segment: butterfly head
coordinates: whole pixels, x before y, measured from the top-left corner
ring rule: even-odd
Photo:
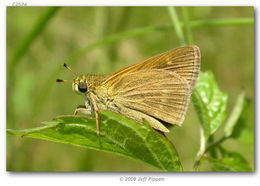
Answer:
[[[73,91],[77,92],[76,93],[81,95],[86,93],[88,90],[87,77],[83,75],[79,75],[71,70],[70,67],[68,67],[64,62],[64,67],[68,69],[70,71],[78,77],[72,81],[63,80],[59,79],[56,80],[56,82],[72,82],[72,87]]]
[[[88,90],[88,88],[86,76],[82,75],[80,76],[78,76],[74,81],[73,79],[72,85],[72,89],[78,94],[83,94],[87,92]]]

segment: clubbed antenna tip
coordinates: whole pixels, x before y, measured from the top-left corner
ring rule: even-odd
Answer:
[[[73,81],[64,80],[58,79],[56,79],[56,82],[71,82],[72,84]]]
[[[60,79],[56,79],[56,82],[62,82],[64,81]]]
[[[78,76],[78,74],[72,71],[70,67],[65,63],[64,62],[64,67],[70,71],[77,76]]]

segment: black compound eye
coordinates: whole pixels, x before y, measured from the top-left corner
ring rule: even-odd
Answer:
[[[78,90],[83,93],[85,93],[87,90],[87,84],[84,82],[80,82],[78,85]]]

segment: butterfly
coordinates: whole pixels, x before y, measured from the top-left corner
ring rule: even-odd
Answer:
[[[85,102],[84,106],[80,106],[74,110],[75,115],[79,112],[83,112],[87,114],[95,113],[97,137],[99,135],[99,129],[98,110],[107,110],[121,114],[141,124],[145,120],[149,123],[151,127],[162,132],[169,132],[168,125],[176,125],[180,126],[183,122],[190,101],[190,97],[199,73],[200,65],[200,51],[198,46],[184,46],[175,48],[163,53],[147,59],[119,70],[108,75],[79,75],[75,73],[78,76],[72,81],[57,79],[56,82],[72,82],[72,87],[75,92],[84,96]],[[66,68],[74,73],[71,68],[64,64]]]

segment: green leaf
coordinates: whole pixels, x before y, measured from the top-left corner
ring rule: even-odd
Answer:
[[[216,159],[211,157],[207,157],[204,159],[207,159],[213,166],[215,171],[253,171],[249,166],[246,160],[240,154],[235,152],[231,152],[225,151],[225,157],[221,159]]]
[[[197,170],[199,169],[200,161],[203,156],[206,149],[207,142],[209,138],[218,128],[226,117],[227,95],[219,90],[216,82],[212,73],[213,72],[207,71],[209,72],[200,72],[199,76],[197,80],[196,85],[191,98],[200,121],[200,148],[197,155],[194,165],[194,169]]]
[[[23,130],[8,130],[7,133],[11,135],[15,135],[47,140],[56,142],[69,144],[91,149],[100,150],[120,155],[142,161],[159,169],[165,171],[183,171],[176,151],[172,144],[162,135],[158,133],[150,127],[148,123],[140,124],[136,123],[132,120],[126,118],[122,115],[106,111],[99,112],[100,132],[100,136],[97,138],[95,119],[81,116],[62,116],[55,118],[55,121],[48,122],[44,122],[45,125],[41,127]]]
[[[207,140],[209,136],[215,132],[221,124],[225,118],[226,116],[227,95],[219,90],[219,89],[212,73],[213,72],[207,71],[209,72],[200,72],[197,82],[196,81],[195,91],[193,92],[192,99],[194,105],[200,121],[204,132],[205,139]]]
[[[241,137],[245,130],[249,131],[248,127],[247,129],[246,126],[246,120],[248,116],[249,108],[250,104],[250,100],[246,98],[242,99],[235,105],[239,108],[234,108],[234,115],[236,110],[237,112],[234,120],[229,123],[227,123],[225,130],[225,136],[235,138],[237,139]],[[238,106],[236,105],[241,104]],[[233,111],[232,114],[233,116]],[[251,137],[253,136],[252,134]]]
[[[239,123],[238,121],[243,111],[243,110],[248,109],[248,104],[245,99],[245,92],[242,92],[238,97],[235,105],[226,123],[224,131],[224,135],[227,137],[232,135],[234,128],[237,123]]]

